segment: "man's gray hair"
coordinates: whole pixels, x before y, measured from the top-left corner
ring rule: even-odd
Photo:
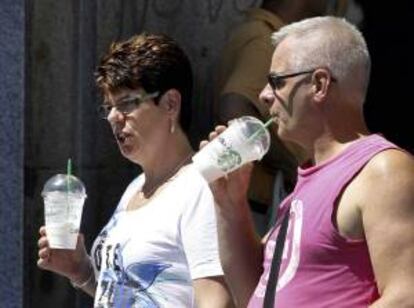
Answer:
[[[292,23],[283,27],[272,35],[272,42],[275,47],[288,36],[294,38],[298,44],[289,59],[289,63],[292,70],[303,70],[321,67],[329,69],[335,78],[342,80],[354,77],[351,75],[355,73],[355,69],[362,68],[365,75],[363,87],[365,91],[368,85],[370,69],[370,58],[366,43],[360,31],[354,26],[344,19],[330,16],[309,18],[298,22]]]

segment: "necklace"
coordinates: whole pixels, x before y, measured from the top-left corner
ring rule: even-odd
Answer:
[[[158,184],[154,185],[151,189],[146,192],[144,192],[144,188],[143,186],[142,190],[139,192],[143,194],[145,198],[150,198],[156,191],[159,188],[166,183],[172,180],[177,173],[190,159],[193,155],[194,154],[191,150],[190,153],[184,157],[184,159],[177,164],[177,165],[158,181]]]

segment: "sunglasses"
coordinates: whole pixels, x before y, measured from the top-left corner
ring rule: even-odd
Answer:
[[[277,89],[282,87],[285,79],[295,77],[300,75],[313,73],[316,69],[311,69],[313,70],[307,70],[293,73],[285,74],[280,74],[273,72],[272,72],[267,75],[267,79],[268,83],[274,92]],[[336,82],[336,78],[331,77],[332,82]]]

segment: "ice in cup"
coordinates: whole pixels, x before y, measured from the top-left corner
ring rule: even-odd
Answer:
[[[75,249],[80,226],[84,202],[86,197],[85,186],[78,178],[72,175],[58,174],[48,180],[45,184],[42,193],[44,199],[45,221],[46,232],[50,247],[56,249]]]
[[[257,118],[249,116],[245,116],[232,120],[229,124],[228,128],[204,147],[197,153],[192,158],[194,165],[205,179],[209,182],[213,181],[235,170],[246,163],[256,160],[260,160],[267,152],[270,146],[270,134],[265,125]]]

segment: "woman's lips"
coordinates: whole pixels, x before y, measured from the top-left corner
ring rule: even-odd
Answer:
[[[117,132],[114,134],[116,139],[120,144],[124,144],[129,137],[129,135],[125,133],[121,132]]]

